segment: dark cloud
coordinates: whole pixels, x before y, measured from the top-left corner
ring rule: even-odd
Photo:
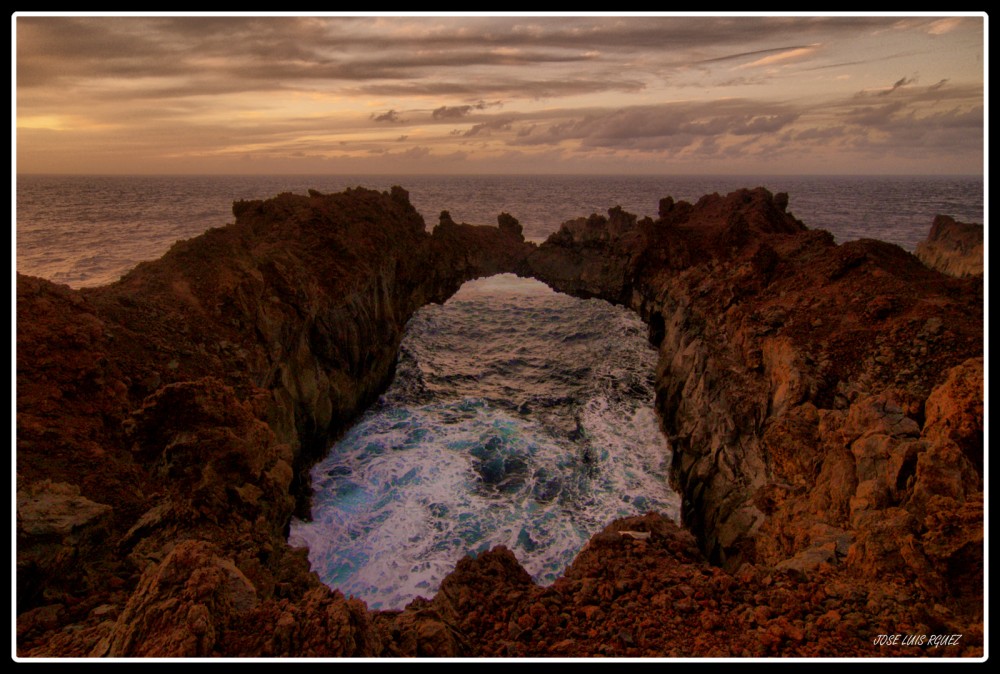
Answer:
[[[519,79],[509,78],[484,81],[450,80],[425,80],[410,82],[373,83],[350,89],[349,93],[383,96],[457,96],[467,97],[480,94],[501,96],[507,98],[521,98],[538,99],[604,92],[637,92],[645,88],[645,83],[634,79],[600,78],[575,78],[543,80]]]
[[[901,89],[917,82],[916,76],[911,78],[903,77],[896,81],[888,89],[879,89],[875,90],[865,89],[857,92],[854,96],[857,100],[872,97],[885,97],[894,94]]]
[[[735,120],[726,131],[735,135],[751,135],[777,132],[799,118],[799,113],[784,113],[771,115],[744,115],[742,120]]]
[[[363,81],[374,79],[405,79],[433,75],[434,69],[572,63],[593,60],[594,54],[548,47],[533,50],[508,48],[484,49],[480,38],[462,39],[468,32],[460,21],[454,24],[455,40],[441,40],[441,33],[419,38],[379,40],[378,35],[392,35],[394,28],[420,19],[397,19],[380,27],[372,20],[347,17],[330,18],[282,17],[184,17],[162,18],[122,17],[20,17],[17,22],[19,81],[23,87],[79,78],[96,79],[107,77],[196,76],[208,69],[225,74],[231,88],[242,82],[248,90],[258,90],[281,83],[305,80]],[[207,85],[201,93],[215,91]]]
[[[801,68],[805,71],[812,71],[834,69],[857,65],[865,65],[881,59],[869,59],[867,60],[862,60],[844,61],[835,63],[825,64]]]
[[[825,108],[839,120],[862,126],[866,126],[891,131],[890,127],[903,117],[920,112],[920,116],[925,117],[931,114],[939,114],[941,109],[955,111],[965,111],[982,107],[983,97],[983,88],[977,85],[951,86],[946,79],[925,87],[909,86],[915,79],[903,78],[896,82],[891,90],[893,94],[890,102],[882,102],[874,103],[874,98],[855,96],[849,100],[831,102]],[[939,108],[936,112],[932,113],[927,109],[931,106]]]
[[[721,88],[730,87],[744,86],[759,85],[765,83],[769,78],[760,76],[750,77],[744,77],[729,78],[724,80],[713,82],[713,87],[717,87]],[[691,86],[704,86],[700,84],[698,85],[688,85]]]
[[[395,109],[390,109],[383,113],[377,114],[377,115],[373,113],[370,117],[373,121],[378,122],[400,123],[403,121],[400,117],[399,113]]]
[[[23,17],[18,20],[18,61],[32,64],[32,73],[38,78],[45,77],[62,81],[76,77],[95,78],[118,76],[150,77],[199,74],[209,70],[224,70],[229,60],[244,69],[239,79],[258,77],[247,66],[265,67],[270,64],[296,62],[306,64],[322,62],[321,52],[310,46],[316,31],[310,31],[306,23],[297,19],[272,20],[267,18],[216,17],[180,18],[109,17]]]
[[[861,131],[848,129],[848,135],[853,141],[852,148],[868,152],[918,157],[954,157],[957,153],[972,156],[982,155],[984,147],[984,111],[981,106],[970,110],[955,109],[925,116],[913,114],[900,114],[881,126],[863,127]]]
[[[421,159],[433,154],[430,148],[423,146],[415,146],[399,153],[394,153],[395,156],[407,159]]]
[[[17,21],[17,74],[19,87],[41,86],[52,80],[63,80],[75,76],[104,77],[139,77],[152,72],[166,76],[180,74],[184,69],[174,50],[160,40],[147,38],[144,34],[145,22],[128,22],[119,18],[102,19],[21,17]]]
[[[472,137],[484,134],[488,134],[494,131],[509,131],[511,128],[511,121],[508,119],[498,119],[476,124],[463,133],[463,137]]]
[[[873,126],[877,127],[884,126],[900,111],[905,108],[906,104],[902,101],[896,101],[884,105],[860,107],[853,110],[846,115],[846,120],[851,123],[863,126]]]
[[[367,82],[372,80],[457,79],[441,71],[464,71],[471,68],[530,67],[536,65],[608,67],[607,76],[620,71],[622,57],[650,48],[675,54],[691,49],[700,54],[722,51],[718,56],[691,58],[690,63],[713,63],[799,48],[766,45],[769,41],[842,33],[888,24],[881,17],[808,18],[750,17],[142,17],[18,17],[17,22],[18,85],[26,87],[107,77],[138,78],[181,76],[192,80],[191,86],[181,85],[163,94],[208,94],[242,87],[253,92],[304,81]],[[581,91],[552,82],[542,96],[557,96]],[[622,90],[620,74],[607,90]],[[220,77],[202,78],[210,70]],[[480,78],[489,92],[489,77]]]
[[[475,109],[482,109],[485,105],[479,107],[471,105],[463,105],[459,106],[442,106],[432,111],[432,119],[439,120],[451,120],[461,118],[469,114]]]
[[[928,153],[940,152],[942,156],[952,156],[957,152],[966,152],[974,156],[983,150],[985,121],[982,89],[977,86],[948,86],[946,79],[925,87],[910,86],[915,78],[902,78],[894,83],[891,102],[874,105],[859,105],[856,98],[830,105],[828,110],[834,113],[834,124],[829,128],[836,129],[853,150],[907,156],[928,156]]]
[[[615,110],[597,111],[519,132],[513,142],[527,145],[556,144],[566,140],[577,140],[588,147],[609,147],[627,149],[661,149],[687,146],[700,137],[729,135],[740,136],[774,133],[795,121],[800,113],[781,105],[744,100],[729,100],[710,103],[682,103],[653,106],[636,106]]]
[[[896,116],[892,121],[891,130],[893,134],[910,133],[922,134],[929,132],[948,130],[960,131],[973,138],[978,138],[978,142],[982,142],[982,133],[967,133],[971,130],[982,129],[984,124],[984,108],[980,106],[969,110],[954,109],[926,115],[918,115],[912,112],[908,114]]]
[[[443,122],[453,121],[465,118],[477,111],[483,111],[494,107],[499,108],[504,106],[501,100],[490,101],[480,100],[474,103],[450,106],[444,105],[434,109],[431,113],[431,120]]]
[[[847,132],[844,126],[833,126],[820,128],[814,127],[803,130],[790,136],[789,140],[796,142],[802,142],[816,140],[826,140],[843,136]]]
[[[903,77],[895,82],[890,89],[878,93],[879,96],[886,96],[893,93],[902,87],[915,83],[917,81],[916,77],[910,78]]]
[[[703,157],[710,157],[719,153],[721,149],[717,137],[711,136],[702,138],[698,144],[692,148],[692,152]]]
[[[310,60],[294,59],[278,59],[262,62],[251,72],[242,71],[240,67],[229,68],[228,72],[234,77],[273,81],[284,80],[307,80],[362,81],[374,79],[411,79],[435,76],[443,69],[465,69],[478,66],[525,66],[558,63],[572,63],[589,60],[593,57],[535,53],[527,53],[516,56],[457,48],[451,51],[419,51],[415,53],[391,52],[384,56],[373,58],[368,54],[339,54],[335,56],[314,55]]]
[[[414,28],[404,37],[386,35],[381,39],[356,30],[352,40],[379,48],[422,49],[469,47],[484,49],[491,47],[596,50],[637,50],[650,48],[675,50],[688,48],[739,47],[791,37],[807,38],[811,36],[837,34],[856,35],[858,31],[887,27],[894,21],[883,17],[674,17],[667,16],[548,17],[518,17],[442,18],[410,18],[407,24]],[[925,22],[929,27],[933,19]],[[352,38],[344,36],[346,43]]]

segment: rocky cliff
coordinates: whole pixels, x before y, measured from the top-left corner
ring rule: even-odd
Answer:
[[[504,228],[458,225],[446,217],[431,235],[401,188],[387,194],[357,189],[340,194],[281,195],[270,200],[234,203],[235,223],[176,244],[162,259],[141,265],[111,286],[77,292],[37,278],[17,277],[17,348],[18,634],[25,653],[76,655],[203,655],[219,652],[218,638],[255,608],[318,591],[323,611],[364,622],[365,610],[324,589],[308,572],[304,557],[283,542],[296,499],[307,508],[309,466],[389,382],[406,322],[418,307],[446,299],[468,279],[505,271],[524,257],[526,247],[514,220],[503,218]],[[345,643],[318,651],[327,654],[373,654],[372,647]],[[67,624],[87,626],[53,634],[50,628]]]
[[[984,270],[984,230],[982,225],[978,224],[958,222],[946,215],[938,215],[934,220],[927,239],[918,244],[915,255],[928,266],[950,275],[958,277],[983,276]]]
[[[17,645],[21,656],[404,656],[981,655],[983,581],[983,284],[941,276],[895,246],[871,240],[837,246],[826,232],[810,231],[786,211],[787,198],[760,190],[708,196],[694,204],[663,199],[655,222],[617,210],[567,223],[542,246],[525,245],[517,221],[503,213],[496,228],[456,224],[446,212],[429,234],[402,189],[387,194],[362,190],[236,203],[236,223],[174,246],[160,261],[145,263],[112,286],[80,291],[19,275],[17,291]],[[389,382],[405,322],[419,306],[445,299],[466,280],[505,271],[534,276],[560,290],[630,306],[645,319],[660,350],[656,405],[675,452],[674,478],[685,499],[685,531],[655,515],[610,524],[552,587],[537,588],[510,553],[502,549],[462,562],[433,599],[416,601],[406,611],[375,613],[319,583],[303,555],[284,541],[290,515],[306,505],[308,467]],[[962,634],[949,647],[874,646],[878,634]]]
[[[905,600],[918,588],[926,594],[916,601],[945,610],[933,619],[969,636],[981,620],[982,577],[983,394],[982,285],[959,282],[932,272],[899,247],[868,239],[837,246],[826,232],[808,230],[786,211],[787,197],[757,190],[704,197],[695,205],[662,200],[657,221],[640,221],[616,211],[567,224],[529,258],[532,274],[559,289],[629,305],[645,319],[660,350],[656,405],[674,452],[673,476],[684,498],[684,518],[710,560],[733,572],[751,566],[810,578],[827,573],[857,580],[893,577]]]

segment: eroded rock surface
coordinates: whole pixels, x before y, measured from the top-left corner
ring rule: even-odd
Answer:
[[[534,275],[560,289],[625,304],[643,315],[660,350],[656,404],[674,451],[674,475],[685,498],[685,518],[711,560],[734,572],[747,564],[812,576],[825,568],[858,580],[893,575],[901,585],[926,592],[921,601],[968,607],[982,599],[982,559],[961,556],[982,554],[982,524],[968,525],[982,506],[982,288],[977,281],[960,282],[930,271],[899,247],[869,239],[837,246],[826,232],[808,230],[785,210],[786,199],[760,189],[705,197],[694,205],[663,200],[659,220],[612,227],[612,218],[567,224],[528,259]],[[981,630],[981,603],[972,612],[947,612],[957,633]],[[939,534],[949,538],[947,559],[935,553]]]
[[[516,219],[501,213],[498,228],[457,224],[445,211],[430,234],[402,188],[386,194],[363,190],[236,203],[236,223],[174,246],[160,261],[142,264],[115,285],[79,291],[18,275],[17,341],[18,653],[22,656],[659,656],[971,656],[983,653],[983,283],[942,276],[896,246],[872,240],[835,245],[829,233],[809,230],[786,211],[787,197],[759,189],[705,197],[695,204],[662,199],[656,221],[620,211],[569,221],[541,247],[525,243]],[[404,611],[376,613],[322,585],[284,535],[291,515],[308,504],[308,468],[388,383],[405,323],[420,305],[443,301],[470,278],[511,271],[539,278],[559,290],[627,305],[642,315],[659,350],[656,407],[674,450],[673,475],[684,498],[684,530],[654,514],[608,525],[552,587],[536,587],[509,550],[499,549],[462,561],[434,598],[417,600]],[[949,647],[874,647],[877,634],[962,634]]]
[[[956,277],[982,277],[984,272],[984,227],[980,224],[959,222],[946,215],[938,215],[934,220],[927,239],[918,244],[915,253],[927,266]]]
[[[25,655],[175,656],[257,654],[377,655],[382,650],[363,605],[328,590],[309,571],[304,552],[290,549],[284,537],[295,505],[308,507],[308,468],[389,383],[406,321],[424,303],[444,301],[469,279],[511,270],[527,250],[516,219],[502,218],[502,228],[449,223],[429,234],[403,189],[385,193],[359,189],[329,196],[316,192],[234,204],[236,223],[175,244],[161,260],[141,264],[113,286],[76,291],[35,278],[18,275],[17,399],[18,569],[21,653]]]

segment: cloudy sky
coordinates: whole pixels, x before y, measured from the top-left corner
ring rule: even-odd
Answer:
[[[846,17],[648,16],[82,17],[15,16],[16,170],[28,173],[982,173],[984,158],[984,20],[982,16]]]

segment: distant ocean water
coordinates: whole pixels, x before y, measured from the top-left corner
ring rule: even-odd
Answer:
[[[393,383],[381,398],[313,469],[313,519],[292,522],[290,542],[309,546],[312,567],[328,585],[365,599],[372,608],[401,608],[417,595],[431,596],[461,556],[506,544],[539,583],[554,580],[590,536],[615,518],[655,510],[677,519],[680,499],[669,487],[670,451],[653,411],[653,374],[658,353],[647,343],[645,327],[632,313],[597,300],[579,300],[553,292],[538,282],[503,275],[467,283],[449,302],[420,309],[408,326]],[[19,175],[17,182],[17,270],[77,287],[112,282],[138,262],[160,256],[174,241],[232,221],[232,200],[266,198],[280,192],[335,191],[358,185],[384,190],[396,184],[403,185],[431,228],[444,209],[457,221],[495,225],[498,212],[508,211],[521,221],[528,239],[541,241],[565,220],[620,206],[641,216],[655,216],[661,196],[694,201],[704,194],[760,185],[790,194],[789,209],[809,227],[829,229],[840,242],[864,237],[884,239],[912,251],[940,212],[964,221],[983,222],[983,182],[980,178],[902,177],[855,178],[839,177],[379,176],[80,177]]]

